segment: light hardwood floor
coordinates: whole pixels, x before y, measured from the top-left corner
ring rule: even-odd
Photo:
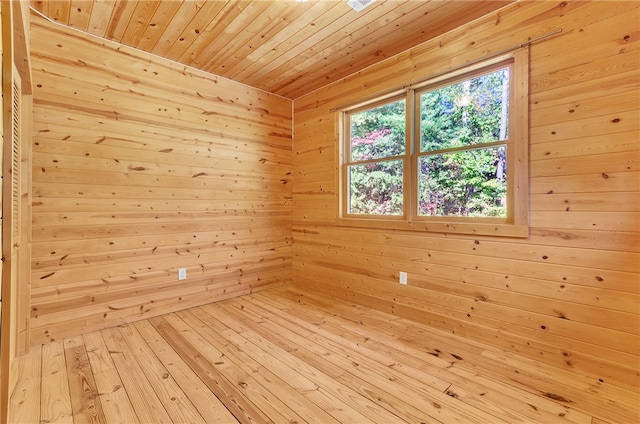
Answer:
[[[11,422],[18,423],[187,423],[243,422],[306,423],[525,423],[577,423],[638,422],[637,393],[604,384],[597,385],[585,378],[535,363],[530,360],[390,315],[314,293],[288,286],[59,341],[36,348],[19,361],[20,377],[11,397]]]

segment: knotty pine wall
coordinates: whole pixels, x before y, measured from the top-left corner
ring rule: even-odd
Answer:
[[[288,283],[291,277],[292,159],[292,112],[291,101],[156,57],[64,28],[32,14],[32,53],[34,88],[32,284],[31,293],[31,343],[40,343]],[[178,281],[178,267],[187,267],[187,280]]]
[[[639,380],[639,190],[640,105],[639,2],[573,2],[547,1],[515,4],[294,101],[294,154],[293,281],[297,284],[384,311],[427,323],[433,327],[520,353],[536,360],[586,376],[589,384],[580,388],[596,393],[604,387],[637,388]],[[562,34],[530,46],[530,235],[527,239],[488,237],[352,228],[337,225],[337,113],[332,109],[490,54],[559,29]],[[408,286],[399,286],[398,271],[408,271]]]

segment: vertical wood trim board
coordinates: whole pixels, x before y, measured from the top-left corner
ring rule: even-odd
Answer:
[[[6,334],[2,327],[5,312],[2,309],[2,303],[4,295],[4,261],[0,260],[0,421],[6,421],[8,413],[9,389],[10,360],[9,355],[4,354],[7,344],[7,340],[3,340],[3,334]],[[4,123],[6,112],[4,102],[5,86],[0,75],[0,82],[3,98],[2,102],[3,116],[0,120],[0,174],[4,179],[4,168],[3,164],[4,150]],[[0,69],[3,69],[6,39],[4,27],[7,13],[4,4],[0,2]],[[4,219],[0,217],[0,251],[4,252],[4,239],[3,235],[4,227]],[[4,193],[0,193],[0,210],[4,212],[3,205],[4,197]]]
[[[606,384],[638,390],[640,329],[639,240],[640,65],[639,6],[638,2],[518,2],[331,85],[294,101],[293,283],[414,320],[587,376],[593,393]],[[336,163],[338,113],[332,109],[429,76],[548,33],[561,28],[562,34],[530,46],[530,199],[530,235],[521,239],[338,227]],[[408,272],[408,286],[398,284],[398,271]]]
[[[21,138],[20,145],[20,157],[19,196],[17,200],[20,204],[20,226],[18,230],[20,234],[20,252],[17,270],[19,277],[19,288],[16,301],[17,305],[18,329],[18,354],[22,354],[28,351],[30,344],[29,336],[30,306],[30,290],[32,235],[31,231],[32,225],[31,219],[32,201],[31,165],[32,161],[32,135],[33,97],[31,93],[31,87],[25,87],[25,79],[21,79],[22,89],[20,104],[21,123],[20,134]],[[28,94],[24,93],[28,90]]]
[[[17,357],[27,349],[26,341],[28,309],[28,277],[30,273],[29,254],[30,227],[29,172],[24,170],[30,168],[29,129],[31,125],[30,108],[31,100],[29,95],[31,91],[30,66],[28,42],[29,30],[24,12],[29,9],[25,2],[13,2],[3,1],[0,6],[2,25],[2,107],[3,111],[0,159],[2,166],[2,194],[0,204],[2,208],[2,264],[0,268],[2,281],[0,285],[2,306],[0,322],[1,326],[0,337],[0,422],[6,422],[8,397],[17,382]]]
[[[32,15],[31,51],[34,87],[33,172],[33,233],[31,297],[31,343],[41,343],[162,314],[291,282],[292,167],[292,101],[66,28]],[[188,278],[178,281],[178,268],[186,268]]]

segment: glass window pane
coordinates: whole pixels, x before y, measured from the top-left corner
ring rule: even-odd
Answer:
[[[450,148],[504,140],[508,139],[509,79],[509,68],[505,67],[496,71],[421,94],[419,98],[420,116],[420,151],[424,152]]]
[[[349,214],[390,215],[403,215],[403,160],[392,160],[349,166],[348,170],[349,184]]]
[[[505,218],[507,214],[507,192],[506,145],[425,156],[418,158],[418,215],[423,216],[497,217]]]
[[[350,147],[351,161],[362,161],[396,156],[405,154],[405,147],[406,119],[405,106],[406,100],[402,100],[354,113],[350,115]]]

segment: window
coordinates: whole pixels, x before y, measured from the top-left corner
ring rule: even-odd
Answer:
[[[523,49],[511,55],[449,73],[377,100],[342,111],[342,124],[340,176],[340,224],[435,231],[513,236],[526,236],[528,232],[528,159],[528,76],[527,50]]]
[[[404,216],[404,171],[407,167],[406,106],[406,99],[400,98],[349,114],[349,135],[348,196],[348,214],[391,216]]]

